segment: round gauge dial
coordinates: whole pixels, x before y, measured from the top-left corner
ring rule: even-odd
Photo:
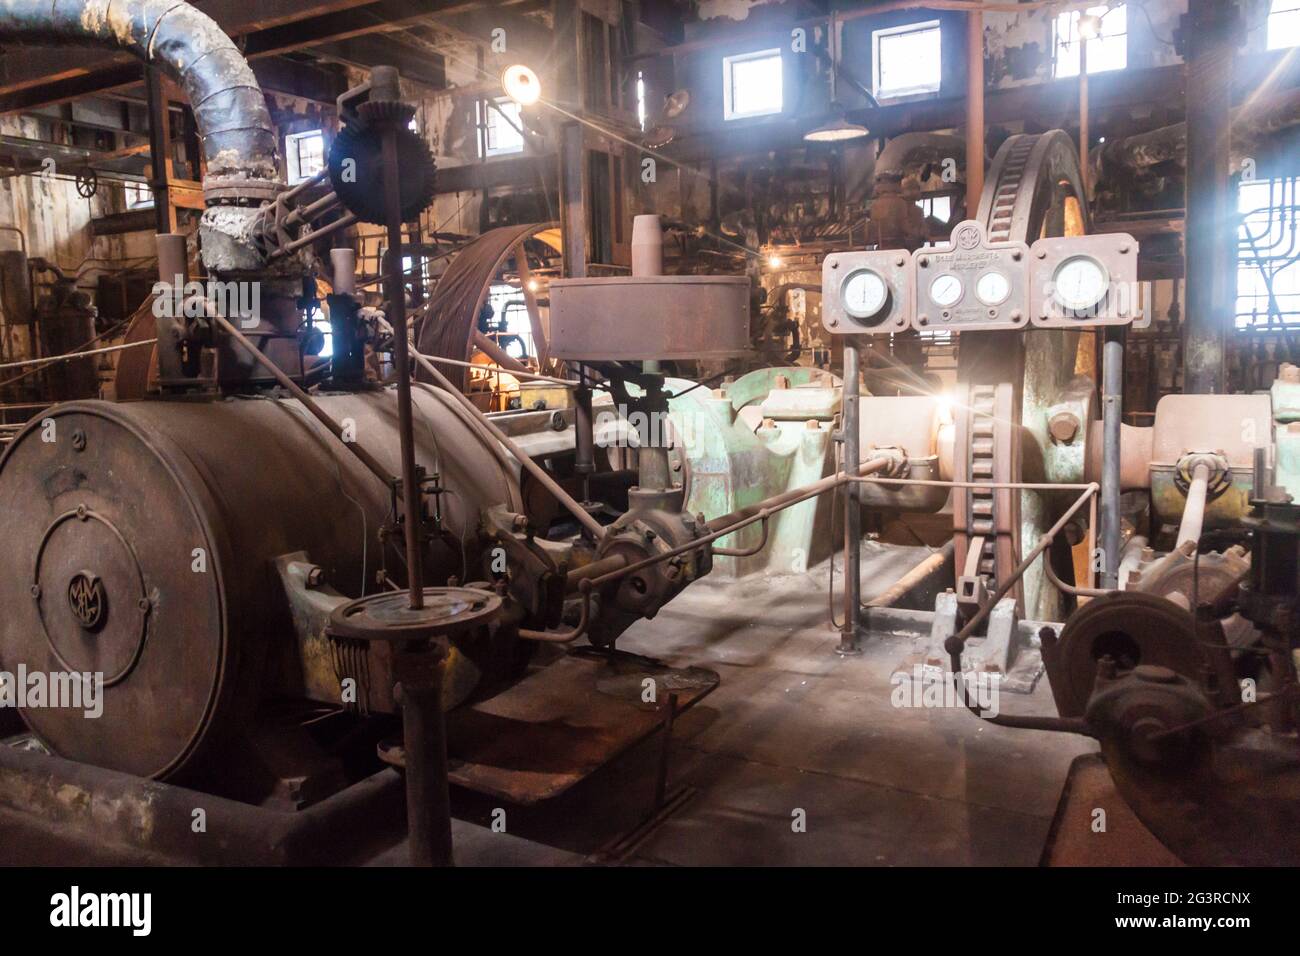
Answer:
[[[948,308],[955,304],[961,299],[964,292],[962,281],[957,276],[950,274],[938,275],[930,284],[930,297],[938,305],[944,308]]]
[[[1084,312],[1095,308],[1104,298],[1108,292],[1110,279],[1105,267],[1091,256],[1077,255],[1068,258],[1057,267],[1053,275],[1054,296],[1063,308],[1071,312]]]
[[[983,303],[990,306],[997,306],[1007,300],[1011,291],[1010,281],[1002,272],[990,271],[980,276],[976,285],[976,294]]]
[[[888,285],[878,273],[870,269],[862,269],[853,273],[845,280],[842,290],[843,305],[848,314],[859,319],[875,318],[887,309],[890,293]]]

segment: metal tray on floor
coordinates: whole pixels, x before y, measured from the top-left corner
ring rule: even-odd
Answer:
[[[664,724],[669,696],[676,694],[676,715],[688,709],[716,688],[720,679],[714,671],[694,667],[677,669],[638,655],[577,650],[533,674],[497,697],[447,715],[451,782],[462,787],[525,805],[556,797],[655,732]],[[654,702],[644,701],[646,679],[654,680]]]

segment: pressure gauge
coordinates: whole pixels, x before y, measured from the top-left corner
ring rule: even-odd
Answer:
[[[842,289],[843,304],[846,312],[857,319],[873,319],[884,312],[888,304],[890,290],[884,279],[872,269],[860,269],[850,274],[844,282]]]
[[[997,306],[1004,302],[1009,297],[1011,290],[1010,282],[1003,273],[995,271],[989,271],[980,276],[976,284],[976,294],[983,303],[990,306]]]
[[[1110,281],[1108,272],[1098,260],[1086,255],[1074,255],[1062,261],[1053,274],[1054,296],[1061,306],[1069,312],[1079,313],[1090,312],[1106,297]]]
[[[935,278],[930,285],[930,298],[940,307],[949,308],[958,302],[962,297],[964,291],[961,279],[951,274],[942,274]]]

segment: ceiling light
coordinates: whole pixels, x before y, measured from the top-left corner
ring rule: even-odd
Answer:
[[[516,64],[506,68],[502,75],[502,85],[505,93],[510,99],[523,106],[529,106],[534,104],[540,99],[541,93],[540,81],[534,71],[526,65]]]
[[[831,143],[840,142],[863,138],[869,135],[869,130],[865,127],[857,124],[851,123],[840,113],[826,123],[811,130],[804,135],[803,139],[808,142],[825,143]]]
[[[781,267],[782,261],[780,257],[776,255],[770,255],[767,261],[769,267],[773,269],[777,269]]]

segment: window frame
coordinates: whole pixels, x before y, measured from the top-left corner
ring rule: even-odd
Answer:
[[[1122,11],[1124,18],[1124,30],[1122,34],[1111,35],[1110,40],[1122,36],[1124,40],[1124,62],[1121,66],[1096,68],[1097,60],[1090,61],[1088,71],[1089,77],[1105,73],[1119,72],[1128,68],[1129,25],[1127,3],[1118,3],[1113,6],[1098,5],[1084,9],[1076,9],[1060,12],[1051,19],[1051,79],[1077,79],[1081,72],[1082,38],[1076,35],[1073,40],[1062,43],[1060,36],[1060,25],[1062,18],[1072,18],[1070,22],[1071,33],[1076,34],[1080,15],[1105,10],[1100,15],[1103,19],[1117,11]],[[1062,74],[1060,70],[1062,46],[1076,50],[1076,55],[1072,57],[1073,72]],[[1092,42],[1098,42],[1103,38],[1099,37]]]
[[[1268,11],[1265,22],[1265,41],[1266,49],[1270,51],[1287,50],[1300,47],[1300,0],[1270,0]],[[1293,33],[1294,38],[1293,42],[1274,45],[1274,23],[1283,18],[1295,21],[1296,27]],[[1288,4],[1284,9],[1277,9],[1280,4]]]
[[[724,121],[728,122],[765,116],[781,115],[785,108],[784,85],[785,63],[782,48],[775,47],[738,54],[728,55],[722,57],[724,105]],[[778,104],[775,109],[767,109],[738,113],[734,107],[734,66],[738,64],[767,59],[775,59],[777,65],[776,78],[778,86]]]
[[[327,167],[328,162],[324,130],[320,128],[285,134],[285,143],[286,182],[291,186],[308,180]],[[311,138],[318,138],[321,144],[320,157],[320,167],[306,174],[302,173],[301,158],[301,151],[296,144]]]
[[[938,95],[942,87],[942,20],[933,19],[917,21],[890,27],[884,27],[872,31],[872,91],[877,101],[897,101]],[[937,33],[938,41],[939,75],[932,86],[927,83],[887,90],[882,88],[882,66],[881,41],[912,33],[932,32]]]
[[[508,96],[476,100],[476,108],[479,112],[483,132],[480,148],[481,158],[492,158],[522,154],[526,149],[526,139],[514,129],[498,111],[498,108],[507,108],[506,103],[514,107],[517,121],[522,129],[522,107]],[[490,131],[499,129],[503,126],[512,138],[517,137],[518,142],[507,147],[490,145]]]

